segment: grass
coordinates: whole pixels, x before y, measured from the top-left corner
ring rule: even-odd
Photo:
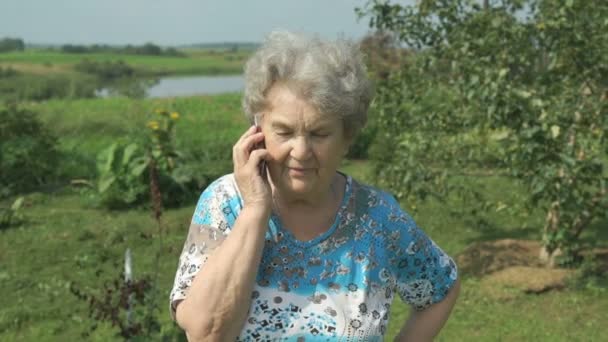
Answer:
[[[26,194],[26,225],[0,230],[0,289],[5,295],[0,297],[0,341],[29,341],[80,340],[89,323],[86,304],[77,300],[68,290],[71,283],[91,292],[118,274],[126,247],[133,250],[135,277],[152,272],[157,245],[157,230],[149,212],[144,209],[112,212],[91,208],[87,194],[76,188],[64,187],[58,191]],[[62,150],[80,156],[85,166],[75,165],[84,177],[95,177],[87,163],[93,162],[97,152],[117,139],[130,139],[139,134],[156,107],[181,112],[181,120],[177,130],[178,145],[203,150],[216,140],[237,138],[247,124],[240,110],[239,93],[215,96],[156,100],[100,99],[69,101],[56,100],[27,105],[40,113],[43,120],[59,136]],[[461,296],[453,314],[437,340],[444,341],[599,341],[608,340],[608,330],[604,327],[608,301],[604,285],[570,287],[562,291],[535,295],[516,294],[508,299],[497,299],[482,286],[479,279],[464,275]],[[502,211],[492,210],[482,214],[482,220],[466,215],[451,215],[448,208],[466,208],[468,204],[451,198],[447,203],[433,202],[416,203],[415,211],[412,203],[402,203],[431,237],[451,255],[456,255],[472,242],[508,237],[537,239],[542,216],[532,212],[528,217],[520,214],[517,205]],[[195,202],[182,208],[165,211],[165,242],[160,263],[160,284],[163,294],[162,303],[166,302]],[[485,188],[491,197],[515,204],[521,190],[501,178],[484,178],[470,185]],[[345,161],[342,170],[371,184],[375,182],[370,163],[365,161]],[[408,308],[398,299],[393,306],[387,340],[395,336],[408,313]],[[606,222],[595,222],[597,229],[584,235],[585,241],[607,241]],[[98,330],[87,339],[95,341],[115,340],[112,329],[106,325],[100,325]],[[172,327],[165,305],[160,317],[164,329],[170,332]]]
[[[144,74],[157,75],[206,75],[229,74],[241,74],[245,60],[250,52],[245,51],[217,53],[210,51],[188,51],[185,57],[152,56],[103,53],[96,53],[74,54],[55,51],[31,49],[21,52],[0,53],[0,66],[5,67],[9,66],[24,72],[38,74],[71,72],[74,65],[85,59],[97,62],[101,62],[121,60],[138,69]]]
[[[181,113],[180,123],[176,128],[176,144],[180,149],[185,150],[205,152],[207,147],[217,145],[218,142],[233,141],[248,126],[245,117],[240,110],[240,95],[235,93],[212,96],[203,96],[157,100],[133,100],[125,98],[97,99],[85,99],[69,101],[53,100],[42,103],[30,103],[27,107],[39,113],[42,120],[60,137],[60,149],[74,158],[75,167],[81,169],[75,171],[79,177],[94,178],[96,156],[101,150],[117,140],[140,139],[144,133],[146,122],[156,118],[155,109],[162,109]]]

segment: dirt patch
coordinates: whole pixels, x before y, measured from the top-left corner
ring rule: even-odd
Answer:
[[[539,294],[550,290],[564,288],[566,279],[575,271],[568,269],[555,269],[521,266],[513,266],[493,273],[484,278],[483,282],[488,286],[504,286],[521,290],[526,293],[532,293]]]
[[[481,288],[492,297],[503,299],[508,299],[522,292],[528,294],[539,294],[547,291],[565,288],[568,278],[576,271],[572,269],[556,268],[550,268],[541,263],[539,258],[541,247],[540,243],[536,241],[507,239],[492,241],[487,241],[475,243],[468,247],[460,254],[456,258],[460,273],[470,275],[481,278]],[[602,248],[585,252],[584,254],[592,254],[600,269],[606,272],[608,268],[608,249]]]
[[[492,241],[486,241],[472,244],[456,257],[457,264],[461,273],[480,277],[507,268],[517,266],[542,267],[539,256],[541,246],[539,242],[535,241],[507,239]]]

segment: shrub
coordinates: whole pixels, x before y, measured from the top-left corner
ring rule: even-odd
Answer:
[[[39,120],[34,112],[18,108],[11,104],[8,108],[0,109],[0,159],[0,196],[5,196],[16,193],[30,190],[47,183],[56,177],[60,154],[57,149],[57,139]]]
[[[75,65],[74,69],[81,72],[95,76],[104,81],[108,81],[123,78],[128,78],[136,75],[135,69],[123,61],[122,60],[114,61],[97,62],[85,59]]]
[[[368,156],[368,151],[372,145],[376,137],[377,131],[377,125],[372,115],[372,117],[353,142],[346,157],[350,159],[366,159]]]
[[[133,143],[127,145],[115,143],[99,153],[97,161],[97,166],[99,175],[98,190],[100,197],[100,204],[109,209],[123,209],[133,205],[141,203],[146,197],[148,189],[146,185],[145,176],[145,172],[148,165],[147,158],[142,155],[142,150],[137,144]]]
[[[85,76],[48,75],[44,76],[32,75],[14,74],[4,77],[0,77],[0,100],[11,101],[27,101],[25,100],[40,101],[47,100],[53,98],[90,98],[95,96],[96,84],[95,79]]]
[[[158,119],[149,121],[147,135],[138,141],[114,143],[98,155],[98,186],[99,204],[109,209],[123,209],[140,205],[148,201],[150,196],[149,186],[152,168],[156,174],[155,181],[160,189],[163,206],[172,207],[187,203],[194,199],[207,184],[225,171],[227,163],[231,163],[231,159],[225,160],[224,153],[226,147],[222,145],[222,164],[216,150],[208,151],[204,154],[189,153],[183,153],[174,148],[173,137],[174,128],[179,118],[179,114],[175,112],[171,113],[164,110],[157,110]]]

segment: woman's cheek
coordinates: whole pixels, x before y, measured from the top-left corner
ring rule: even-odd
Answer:
[[[275,139],[270,139],[267,143],[266,147],[272,159],[278,162],[284,160],[289,151],[289,145],[283,142],[279,141]]]

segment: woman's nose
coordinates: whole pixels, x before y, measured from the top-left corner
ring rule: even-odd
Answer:
[[[307,160],[311,156],[312,152],[311,144],[310,139],[306,136],[302,135],[297,137],[293,140],[291,152],[291,156],[295,159],[300,160]]]

